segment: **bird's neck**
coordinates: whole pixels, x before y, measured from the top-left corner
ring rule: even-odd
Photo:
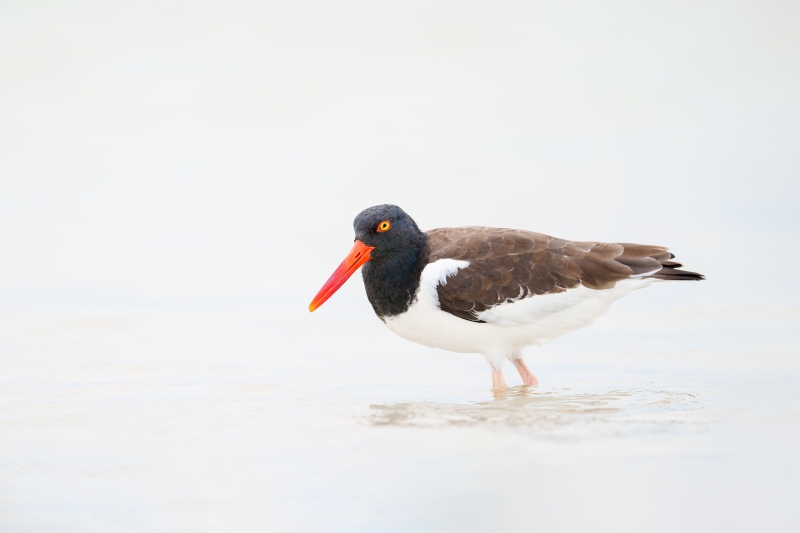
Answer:
[[[370,261],[362,267],[362,273],[368,298],[376,314],[383,320],[387,317],[395,316],[406,312],[415,299],[420,285],[421,272],[427,262],[425,242],[425,238],[423,234],[420,241],[411,246],[389,256]]]

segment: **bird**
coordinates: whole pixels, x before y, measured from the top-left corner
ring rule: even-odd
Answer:
[[[368,300],[379,319],[392,331],[401,337],[420,344],[453,352],[483,354],[491,370],[492,391],[499,392],[508,389],[503,372],[504,362],[510,361],[519,373],[524,386],[534,387],[540,383],[524,362],[522,352],[525,347],[539,344],[589,324],[606,311],[614,301],[655,281],[704,280],[703,274],[683,270],[665,246],[568,240],[526,230],[474,226],[433,229],[423,232],[406,212],[396,205],[384,204],[363,209],[354,220],[355,241],[351,251],[318,292],[308,307],[311,312],[321,307],[360,267]]]

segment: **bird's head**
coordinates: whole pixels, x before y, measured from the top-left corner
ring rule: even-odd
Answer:
[[[401,258],[418,253],[425,240],[424,234],[420,231],[413,219],[398,206],[386,204],[366,208],[354,219],[355,243],[350,252],[311,302],[309,310],[313,312],[335,293],[358,268],[369,261],[376,263],[384,263],[394,258]]]

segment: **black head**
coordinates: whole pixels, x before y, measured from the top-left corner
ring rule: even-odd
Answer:
[[[413,219],[400,208],[394,205],[377,205],[364,210],[354,219],[355,238],[365,245],[373,248],[369,253],[371,259],[362,266],[362,273],[368,298],[378,316],[382,319],[405,312],[415,297],[420,281],[421,271],[425,263],[424,253],[426,239],[425,234],[420,231]]]
[[[416,256],[425,244],[425,237],[412,218],[399,207],[394,205],[384,204],[364,209],[354,220],[355,239],[375,249],[370,253],[372,262],[380,262],[393,258],[407,257],[411,255]]]
[[[404,312],[415,296],[419,283],[421,271],[425,263],[425,236],[418,228],[415,222],[399,207],[392,205],[379,205],[364,210],[354,220],[355,242],[351,251],[311,302],[308,310],[313,311],[321,305],[363,264],[362,272],[368,297],[379,317],[392,316]]]

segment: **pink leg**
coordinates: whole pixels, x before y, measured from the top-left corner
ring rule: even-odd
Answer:
[[[539,384],[538,380],[525,364],[523,360],[520,358],[518,359],[513,359],[512,361],[519,373],[523,381],[526,386],[535,386]]]
[[[508,388],[501,370],[492,368],[492,391],[502,391]]]

